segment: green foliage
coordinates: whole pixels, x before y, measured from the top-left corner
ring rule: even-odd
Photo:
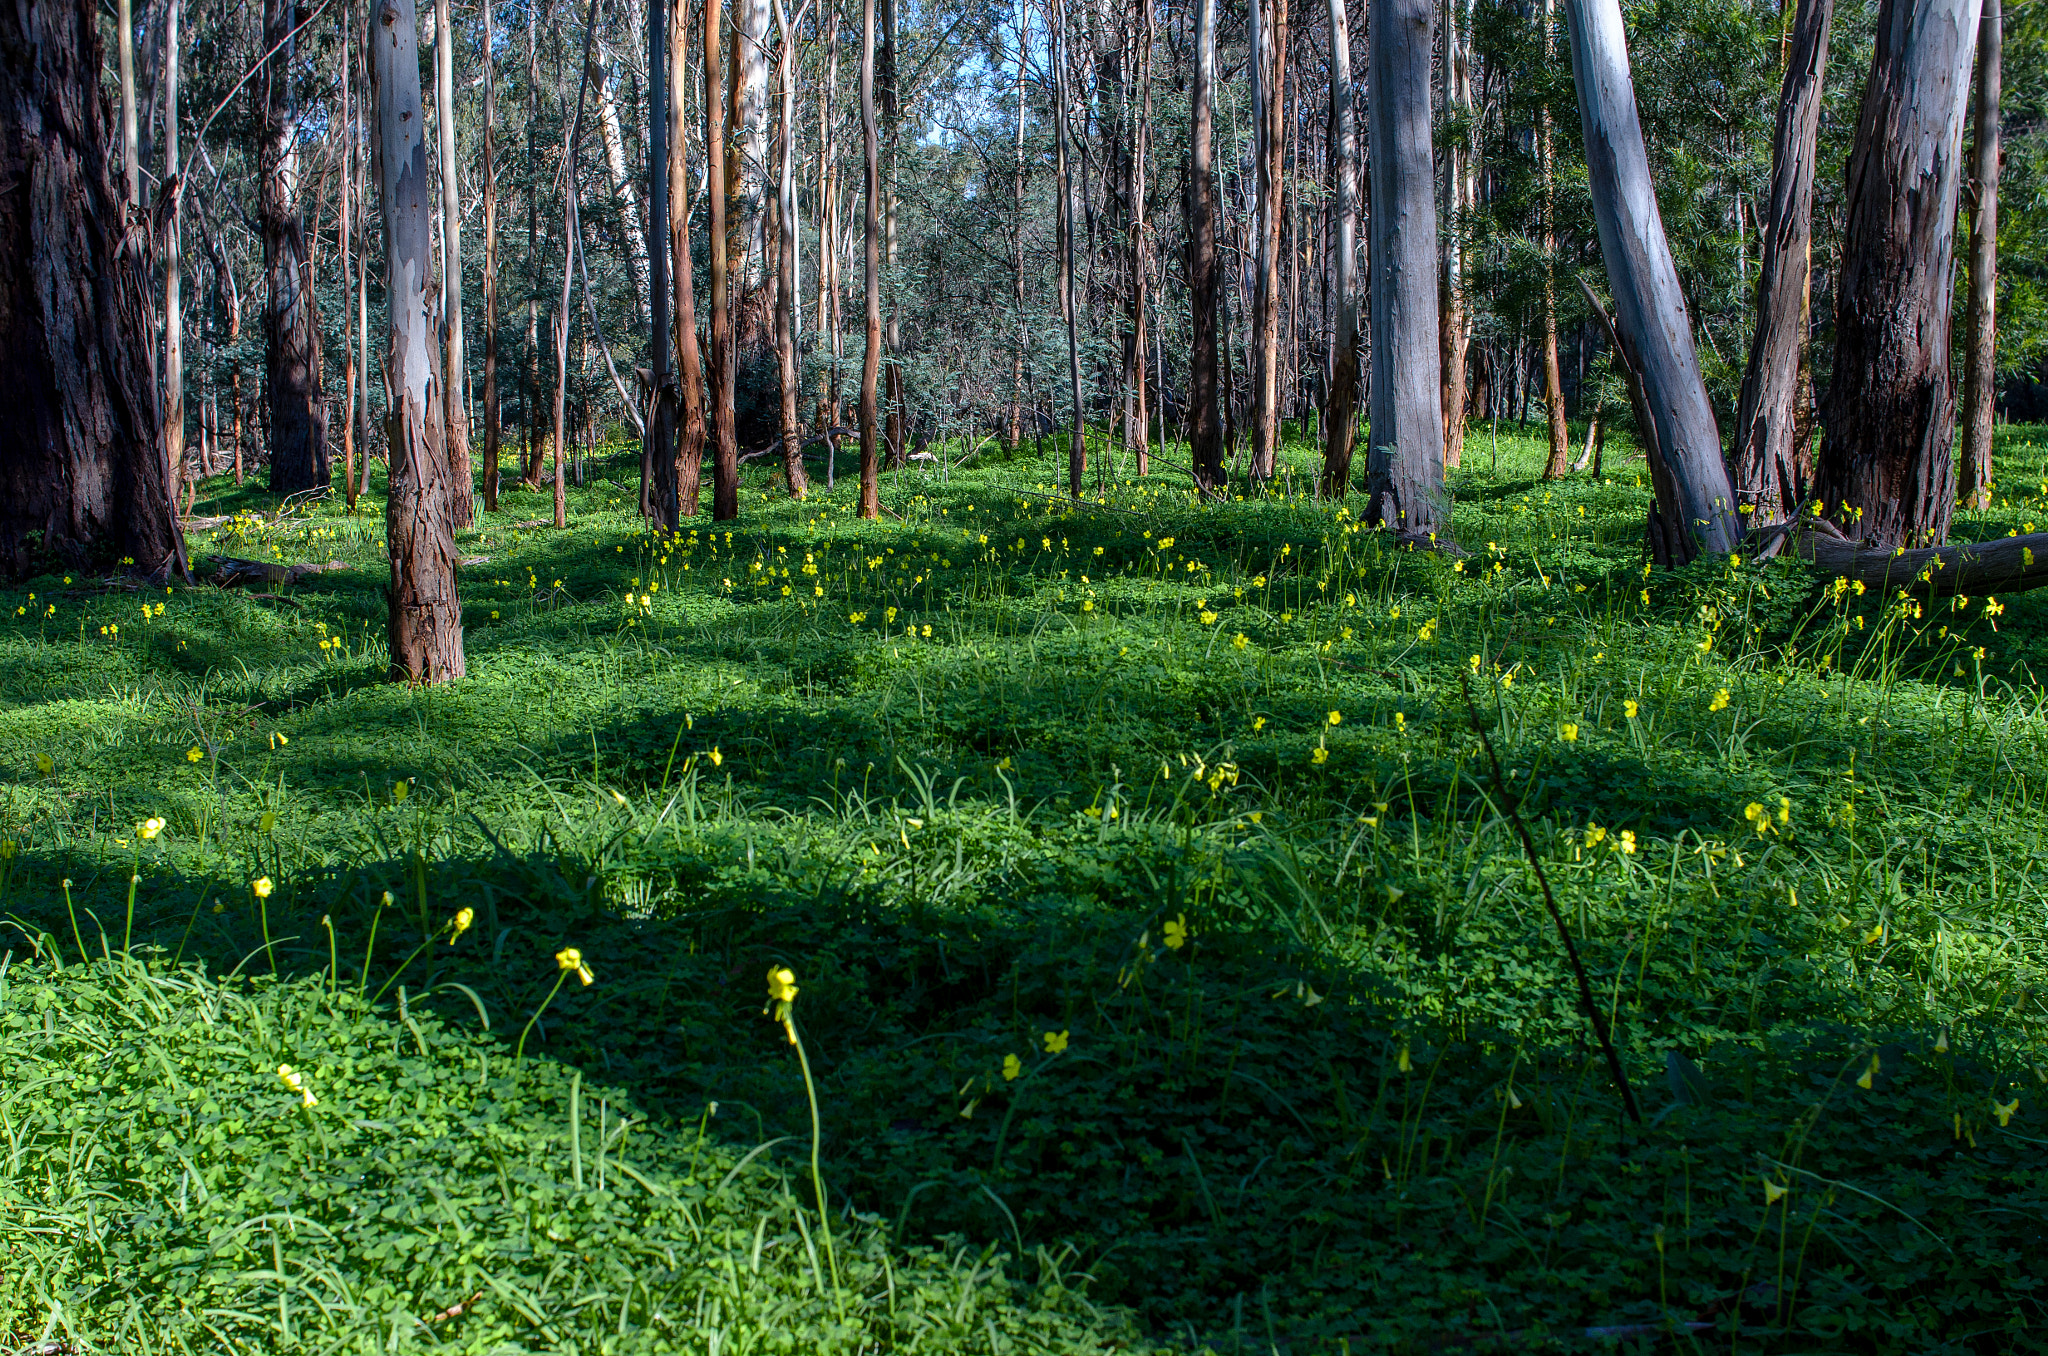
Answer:
[[[412,1341],[567,1350],[627,1313],[622,1350],[706,1346],[711,1321],[749,1342],[1067,1350],[1139,1340],[1292,1352],[1653,1343],[1675,1325],[1736,1351],[2023,1349],[2043,1320],[2042,1009],[2043,726],[2029,671],[2045,631],[2035,598],[1918,604],[1857,593],[1783,562],[1642,569],[1640,463],[1610,438],[1606,479],[1535,483],[1541,443],[1479,430],[1455,483],[1462,561],[1390,551],[1339,506],[1281,494],[1202,507],[1168,481],[1107,480],[1073,505],[1032,457],[888,482],[884,522],[853,520],[848,487],[797,506],[749,484],[741,522],[649,538],[610,481],[577,495],[566,535],[493,520],[463,539],[470,679],[431,691],[382,683],[374,530],[328,505],[300,523],[240,522],[232,553],[345,562],[273,597],[200,589],[152,597],[44,579],[0,632],[0,833],[14,842],[0,905],[20,926],[5,1046],[82,1080],[11,1101],[8,1189],[81,1223],[33,1237],[7,1321],[34,1337],[55,1304],[103,1345],[127,1323],[184,1321],[92,1240],[134,1234],[152,1259],[214,1248],[175,1281],[275,1345],[281,1272],[291,1316],[407,1313]],[[793,1050],[762,1010],[764,973],[793,969],[849,1316],[811,1264],[810,1105]],[[1510,811],[1525,821],[1648,1121],[1623,1119]],[[202,1164],[180,1118],[200,1085],[240,1127]],[[2007,429],[2001,485],[2043,475],[2040,430]],[[576,1193],[566,1097],[580,1075],[595,1116]],[[2048,485],[1958,530],[1995,536],[2043,512]],[[289,1208],[321,1223],[277,1242],[250,1221]],[[100,953],[123,930],[132,876],[139,965]],[[900,1319],[972,1310],[987,1339]],[[559,1252],[527,1257],[528,1216],[555,1219]],[[541,1330],[486,1275],[555,1305]],[[631,1116],[614,1156],[598,1193],[592,1149]],[[783,1306],[735,1310],[735,1273]],[[477,1308],[426,1331],[419,1321],[482,1289]],[[578,948],[596,983],[564,982],[563,948]],[[276,1066],[298,1069],[320,1105],[298,1105]],[[1505,784],[1485,769],[1477,727],[1500,749]]]

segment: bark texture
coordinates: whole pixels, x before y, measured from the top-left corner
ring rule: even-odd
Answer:
[[[1797,439],[1801,360],[1805,345],[1810,292],[1811,221],[1817,137],[1834,0],[1799,0],[1790,37],[1776,126],[1771,197],[1766,219],[1757,294],[1757,319],[1741,393],[1733,445],[1734,480],[1739,504],[1755,528],[1777,523],[1798,512],[1808,473],[1806,450]]]
[[[668,255],[671,172],[667,1],[657,0],[647,12],[648,136],[645,168],[649,207],[648,235],[653,245],[648,262],[649,361],[651,374],[649,408],[642,440],[642,513],[672,533],[678,525],[677,464],[675,447],[677,394],[672,373]]]
[[[736,152],[727,155],[707,154],[709,308],[709,429],[714,448],[713,483],[713,521],[737,518],[736,356],[729,294],[731,226],[728,215],[735,189]],[[703,28],[704,88],[707,148],[728,146],[719,69],[723,0],[705,0]],[[736,34],[733,60],[737,67],[744,39]]]
[[[265,331],[271,442],[271,490],[290,493],[327,486],[330,480],[317,308],[303,225],[296,203],[296,114],[289,88],[295,8],[291,0],[264,0],[264,50],[278,49],[265,64],[263,118],[259,142],[259,224],[263,238],[267,289]]]
[[[473,520],[468,422],[464,394],[466,367],[463,320],[462,216],[456,143],[457,117],[454,103],[452,0],[435,0],[436,20],[435,68],[441,197],[443,350],[444,367],[442,398],[446,428],[445,452],[449,459],[452,487],[450,511],[455,526],[466,529]]]
[[[1330,117],[1329,138],[1330,176],[1334,189],[1332,242],[1334,319],[1331,385],[1325,415],[1325,451],[1321,490],[1326,496],[1341,497],[1348,492],[1355,433],[1360,338],[1355,275],[1356,236],[1358,220],[1357,150],[1351,79],[1348,22],[1345,0],[1328,0]]]
[[[1194,69],[1191,85],[1191,141],[1187,215],[1192,341],[1188,422],[1193,477],[1200,489],[1219,493],[1227,481],[1219,407],[1220,381],[1218,347],[1220,271],[1217,248],[1217,214],[1213,159],[1213,88],[1216,77],[1215,0],[1195,0]]]
[[[418,26],[413,0],[383,0],[372,9],[368,43],[376,118],[375,145],[386,251],[391,402],[386,427],[390,460],[386,526],[391,576],[388,623],[392,679],[433,684],[465,676],[462,621],[457,588],[457,558],[449,502],[453,487],[444,449],[438,342],[428,300],[432,281],[433,186],[427,170],[418,53]]]
[[[1619,0],[1569,0],[1568,19],[1592,201],[1614,304],[1613,320],[1621,365],[1639,380],[1644,398],[1642,431],[1657,497],[1649,532],[1659,560],[1683,564],[1703,550],[1718,554],[1731,551],[1743,535],[1710,403],[1700,371],[1689,320],[1654,191],[1634,97]]]
[[[1369,101],[1371,364],[1367,522],[1390,530],[1404,543],[1431,545],[1448,539],[1449,505],[1444,483],[1442,410],[1439,367],[1438,256],[1431,118],[1432,0],[1371,0],[1369,11]]]
[[[127,215],[108,166],[109,112],[98,80],[104,57],[96,27],[96,7],[81,0],[13,0],[0,6],[0,363],[13,389],[9,418],[0,422],[0,571],[19,576],[57,562],[79,567],[128,560],[149,573],[181,566],[182,553],[155,405],[144,275],[121,231]]]
[[[1962,410],[1962,448],[1959,502],[1978,510],[1989,508],[1993,484],[1992,450],[1996,388],[1996,311],[1998,191],[2001,156],[2002,0],[1983,0],[1977,59],[1977,88],[1974,111],[1975,141],[1972,157],[1973,210],[1969,241],[1968,324]]]
[[[879,517],[877,446],[877,390],[882,332],[880,304],[880,245],[879,198],[881,193],[878,136],[875,101],[875,0],[863,0],[862,54],[859,79],[864,148],[865,187],[864,202],[864,265],[865,321],[863,362],[859,395],[859,517]]]
[[[1961,139],[1979,16],[1978,0],[1882,0],[1876,24],[1873,61],[1848,167],[1841,275],[1837,290],[1836,349],[1813,494],[1845,532],[1877,547],[1926,546],[1946,540],[1954,503],[1953,450],[1955,407],[1951,370],[1952,255],[1962,163]]]
[[[684,4],[660,0],[670,25],[668,126],[669,160],[669,255],[674,267],[675,325],[677,332],[677,373],[681,411],[675,463],[676,521],[697,515],[699,508],[702,456],[706,434],[703,370],[696,323],[685,154],[684,93],[688,85],[688,21]]]

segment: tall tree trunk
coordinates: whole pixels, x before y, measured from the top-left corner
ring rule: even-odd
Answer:
[[[1443,274],[1440,308],[1445,464],[1448,469],[1460,465],[1467,415],[1466,375],[1469,334],[1464,246],[1469,225],[1473,103],[1469,14],[1461,23],[1462,0],[1448,0],[1446,5],[1445,74],[1447,113],[1458,124],[1445,149],[1444,164],[1446,232],[1443,249]]]
[[[1810,298],[1811,222],[1818,127],[1822,103],[1833,0],[1799,0],[1791,28],[1776,124],[1772,185],[1757,285],[1757,319],[1740,396],[1733,448],[1734,484],[1741,508],[1758,529],[1797,514],[1805,488],[1801,472],[1805,448],[1798,443],[1800,388]]]
[[[737,184],[729,182],[737,163],[727,136],[719,71],[723,0],[705,0],[703,29],[704,91],[706,123],[709,281],[710,431],[714,444],[713,521],[727,521],[738,517],[736,425],[735,421],[736,361],[729,290],[730,210]],[[737,70],[744,37],[736,33],[733,59]]]
[[[675,466],[677,523],[699,512],[702,455],[706,439],[704,376],[696,323],[687,177],[684,97],[688,81],[688,21],[682,0],[656,0],[670,17],[668,141],[670,150],[669,179],[670,218],[668,252],[673,264],[681,419]]]
[[[166,16],[164,81],[165,101],[164,123],[165,131],[162,183],[170,198],[164,224],[164,439],[167,476],[174,498],[180,478],[186,476],[184,431],[185,411],[182,302],[180,135],[178,124],[180,0],[169,0]],[[346,201],[344,193],[341,236],[345,274],[348,235]]]
[[[1334,262],[1332,283],[1334,312],[1332,373],[1325,417],[1325,449],[1321,491],[1325,496],[1342,497],[1348,492],[1355,434],[1360,341],[1355,272],[1358,202],[1357,151],[1346,0],[1328,0],[1330,43],[1329,82],[1330,99],[1329,158],[1334,193],[1332,243]]]
[[[267,288],[265,327],[271,450],[270,489],[287,494],[329,485],[330,478],[321,377],[320,331],[303,227],[296,205],[296,120],[290,89],[294,5],[288,0],[264,0],[264,43],[277,50],[265,60],[265,92],[259,150],[259,221],[263,237]]]
[[[1444,479],[1437,284],[1438,271],[1431,113],[1432,0],[1371,0],[1369,15],[1369,115],[1371,318],[1370,448],[1367,522],[1391,530],[1400,542],[1421,545],[1449,543],[1450,509]]]
[[[1993,439],[1996,386],[1996,304],[1998,191],[2001,157],[2002,6],[1999,0],[1983,0],[1977,55],[1977,88],[1974,107],[1975,139],[1972,168],[1973,210],[1969,247],[1969,310],[1962,413],[1962,450],[1959,500],[1975,510],[1989,509],[1993,484]]]
[[[1025,359],[1030,340],[1026,312],[1025,207],[1026,162],[1025,157],[1026,93],[1028,65],[1028,11],[1020,1],[1017,22],[1018,43],[1017,96],[1013,178],[1013,251],[1015,318],[1015,343],[1012,359],[1012,394],[1007,443],[1014,452],[1021,444],[1021,421],[1025,400]]]
[[[1139,117],[1132,139],[1127,192],[1130,200],[1128,266],[1130,274],[1130,306],[1125,381],[1131,395],[1124,442],[1135,450],[1137,475],[1149,475],[1147,377],[1147,325],[1146,172],[1152,129],[1152,51],[1155,39],[1154,0],[1140,0]]]
[[[1592,201],[1613,301],[1617,341],[1624,366],[1637,375],[1647,396],[1643,434],[1657,498],[1650,525],[1653,549],[1659,560],[1682,564],[1701,552],[1727,553],[1743,534],[1712,411],[1700,372],[1686,308],[1655,197],[1632,86],[1619,0],[1569,0],[1567,12]]]
[[[99,85],[103,54],[94,4],[47,0],[34,4],[0,6],[0,365],[15,388],[10,417],[0,424],[0,572],[22,577],[60,562],[69,567],[112,566],[124,557],[146,573],[182,567],[183,557],[155,402],[145,273],[125,233],[130,220],[107,163],[109,113]]]
[[[463,259],[461,241],[461,209],[453,67],[454,39],[450,0],[435,0],[436,23],[435,68],[442,235],[442,299],[445,371],[441,387],[447,431],[445,451],[450,463],[452,495],[450,503],[451,519],[457,528],[469,527],[473,519],[472,482],[467,413],[465,401],[466,367],[463,327]]]
[[[864,259],[865,323],[863,363],[859,399],[860,461],[859,517],[872,519],[879,516],[877,449],[877,384],[881,344],[879,202],[881,191],[878,137],[875,101],[876,30],[874,0],[862,0],[863,25],[860,88],[864,146],[865,187],[864,206]]]
[[[797,35],[783,0],[775,0],[775,15],[780,32],[779,75],[781,90],[778,167],[778,224],[776,344],[779,370],[782,459],[790,495],[798,500],[807,497],[808,489],[797,411],[799,377],[796,360],[797,253],[796,130],[795,84]]]
[[[1542,246],[1544,256],[1543,353],[1544,396],[1549,434],[1549,452],[1542,478],[1555,481],[1566,473],[1571,448],[1561,380],[1556,282],[1556,172],[1550,109],[1545,103],[1539,113],[1539,151],[1541,182]],[[1546,68],[1554,61],[1553,0],[1543,0],[1543,48]]]
[[[1954,392],[1951,377],[1952,252],[1961,170],[1961,140],[1979,17],[1978,0],[1883,0],[1877,20],[1873,61],[1849,163],[1833,368],[1814,492],[1838,524],[1868,545],[1920,547],[1945,541],[1953,508]]]
[[[652,387],[642,444],[642,514],[672,533],[679,524],[675,427],[677,394],[671,366],[670,297],[669,289],[671,157],[681,159],[679,148],[672,147],[668,50],[670,0],[657,0],[648,7],[645,32],[648,110],[646,164],[649,218],[644,252],[648,255],[647,295],[650,324],[649,361]],[[682,198],[682,211],[688,212],[687,195]]]
[[[902,348],[898,291],[898,228],[899,198],[896,185],[901,114],[898,57],[896,0],[880,0],[881,36],[876,66],[883,140],[883,184],[882,217],[885,264],[883,277],[886,288],[886,331],[883,345],[887,363],[886,453],[890,467],[901,465],[907,453],[905,424],[907,399],[901,362]]]
[[[370,12],[367,6],[362,25],[355,23],[352,8],[348,20],[351,34],[360,40],[358,56],[365,94],[358,105],[356,128],[358,150],[354,165],[357,209],[362,238],[355,261],[356,309],[357,322],[355,364],[358,375],[358,393],[349,417],[356,422],[356,436],[362,454],[358,481],[347,490],[348,510],[353,513],[360,496],[368,493],[371,450],[370,391],[372,369],[370,363],[368,281],[370,246],[370,192],[373,152],[366,157],[362,152],[372,128],[372,113],[367,104],[374,100],[369,69]]]
[[[1280,282],[1279,266],[1283,213],[1284,102],[1287,79],[1288,0],[1271,0],[1273,11],[1258,23],[1252,60],[1260,70],[1252,116],[1258,119],[1257,160],[1257,272],[1252,315],[1253,439],[1251,476],[1260,482],[1274,475],[1279,437],[1278,391]],[[1268,0],[1252,0],[1254,11],[1262,11]]]
[[[1213,166],[1213,88],[1216,76],[1215,0],[1195,0],[1194,60],[1191,87],[1191,139],[1187,213],[1192,342],[1188,421],[1192,470],[1197,486],[1205,492],[1220,493],[1226,482],[1219,402],[1218,340],[1219,280],[1216,196]]]
[[[618,62],[607,58],[596,79],[599,93],[599,127],[620,225],[628,255],[628,269],[635,291],[635,299],[642,323],[652,328],[652,294],[655,285],[650,278],[650,233],[656,234],[642,218],[634,178],[628,167],[618,94]]]
[[[498,383],[497,230],[498,198],[496,185],[495,70],[493,7],[488,0],[480,6],[483,17],[483,84],[481,184],[484,228],[483,305],[484,356],[483,377],[484,450],[483,457],[483,490],[487,512],[498,508],[502,428]]]
[[[390,305],[388,363],[393,395],[387,422],[389,469],[386,526],[391,576],[388,625],[392,678],[437,684],[466,674],[450,499],[455,491],[442,442],[446,422],[435,391],[440,372],[434,323],[429,313],[429,289],[433,273],[432,224],[417,44],[419,31],[412,0],[377,0],[368,41],[376,120],[377,167],[386,245],[385,281]]]
[[[772,0],[735,0],[735,24],[730,55],[731,82],[728,132],[734,152],[728,161],[728,229],[739,247],[728,257],[739,270],[739,290],[743,296],[769,281],[764,275],[768,252],[768,149],[771,117],[770,106],[768,40]]]
[[[581,129],[590,74],[592,48],[603,11],[604,0],[591,0],[587,18],[575,114],[565,133],[563,152],[563,282],[554,321],[554,342],[556,370],[552,420],[554,527],[566,529],[565,461],[567,454],[566,404],[568,381],[568,340],[571,321],[571,300],[580,243],[579,213],[580,175],[578,162]]]
[[[1056,171],[1058,187],[1059,277],[1062,313],[1067,339],[1071,428],[1069,442],[1069,494],[1077,500],[1082,496],[1086,461],[1085,423],[1078,345],[1079,303],[1076,293],[1077,186],[1069,152],[1072,106],[1069,38],[1064,0],[1054,0],[1052,45],[1056,115]]]

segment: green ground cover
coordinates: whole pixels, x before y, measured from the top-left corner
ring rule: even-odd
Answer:
[[[2048,1305],[2048,942],[2043,603],[2027,596],[1914,603],[1846,590],[1781,561],[1644,571],[1642,463],[1611,442],[1607,476],[1540,485],[1534,441],[1479,432],[1454,480],[1461,559],[1394,552],[1339,506],[1292,494],[1210,507],[1117,461],[1085,504],[1064,501],[1050,454],[885,477],[883,522],[855,521],[849,484],[794,505],[753,474],[740,523],[657,542],[634,521],[631,456],[597,463],[558,534],[545,496],[517,493],[461,542],[470,678],[434,691],[383,682],[380,501],[285,516],[255,490],[210,484],[201,513],[236,513],[193,552],[340,566],[271,593],[40,578],[0,598],[0,810],[9,968],[0,981],[0,1345],[69,1331],[91,1350],[1185,1350],[1310,1352],[1684,1347],[1734,1351],[2036,1350]],[[2048,514],[2048,429],[2002,429],[2000,504],[1957,536],[2001,535]],[[837,1271],[820,1261],[806,1088],[762,981],[788,964],[819,1101]],[[1515,818],[1526,824],[1643,1112],[1628,1119],[1591,1034]],[[578,948],[596,982],[560,984],[562,948]],[[1312,451],[1294,445],[1283,488],[1306,490]]]

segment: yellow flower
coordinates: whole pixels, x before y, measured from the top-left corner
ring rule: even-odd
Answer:
[[[780,1003],[792,1002],[797,995],[798,991],[793,972],[788,967],[774,967],[769,970],[767,977],[768,994],[771,1002]]]
[[[40,775],[49,776],[54,772],[54,761],[48,753],[37,753],[36,758],[36,764]]]
[[[1329,755],[1328,749],[1320,745],[1311,751],[1310,758],[1312,765],[1321,765],[1327,762]]]
[[[1232,641],[1233,647],[1241,650],[1247,647],[1248,643],[1248,638],[1242,633],[1237,633]]]
[[[722,766],[722,754],[719,747],[715,746],[708,756],[714,767]]]
[[[1015,1053],[1005,1055],[1002,1067],[1003,1078],[1007,1081],[1013,1081],[1020,1076],[1023,1068],[1021,1060]]]
[[[2001,1128],[2006,1126],[2019,1107],[2019,1100],[2016,1096],[2011,1102],[2004,1104],[1993,1103],[1993,1111],[1998,1117]]]
[[[1560,737],[1567,742],[1575,742],[1578,736],[1578,726],[1574,723],[1567,722],[1560,725]]]
[[[1788,1193],[1789,1188],[1766,1180],[1764,1184],[1764,1191],[1767,1208],[1774,1204]]]
[[[140,829],[141,836],[145,839],[155,839],[165,826],[165,821],[159,817],[151,817],[144,821]]]
[[[1636,840],[1633,831],[1623,830],[1620,835],[1618,850],[1625,855],[1632,855],[1636,850]]]
[[[201,749],[196,746],[188,750],[186,757],[188,762],[196,764],[203,760],[204,755]]]
[[[1856,1085],[1865,1090],[1871,1090],[1874,1085],[1874,1075],[1881,1067],[1880,1057],[1874,1052],[1870,1058],[1869,1063],[1865,1071],[1856,1081]]]
[[[473,926],[474,918],[474,909],[465,906],[455,916],[453,921],[454,929],[450,939],[450,946],[454,945],[455,941]]]
[[[1213,625],[1218,619],[1218,614],[1212,610],[1205,610],[1199,613],[1199,621],[1204,625]]]
[[[1731,698],[1727,689],[1723,688],[1718,690],[1710,702],[1709,712],[1717,712],[1724,709],[1729,705]]]
[[[1166,923],[1163,930],[1165,944],[1169,949],[1178,950],[1185,946],[1190,936],[1184,913]]]
[[[1400,1072],[1405,1073],[1412,1072],[1413,1066],[1408,1046],[1404,1043],[1399,1052],[1397,1059],[1397,1067]]]
[[[282,1064],[278,1068],[278,1077],[290,1091],[300,1096],[303,1107],[309,1108],[317,1104],[317,1098],[304,1084],[302,1074],[288,1065]]]
[[[267,899],[273,892],[273,884],[269,877],[265,876],[257,879],[252,885],[252,890],[259,899]]]
[[[1336,710],[1332,710],[1327,713],[1326,720],[1329,725],[1334,727],[1341,724],[1342,718],[1341,712]]]
[[[1048,1031],[1043,1034],[1043,1044],[1045,1052],[1049,1054],[1058,1054],[1063,1052],[1068,1048],[1070,1032],[1066,1030],[1056,1032]]]
[[[1946,1053],[1949,1049],[1948,1032],[1945,1027],[1939,1034],[1933,1049],[1938,1053]]]
[[[1584,846],[1589,849],[1598,845],[1607,838],[1607,830],[1597,824],[1589,824],[1584,836]]]
[[[1637,718],[1639,713],[1639,704],[1634,700],[1624,700],[1624,715],[1626,719],[1633,720]]]
[[[393,803],[402,803],[409,793],[409,782],[404,779],[394,784],[392,791]]]
[[[567,948],[555,954],[559,970],[576,972],[582,984],[587,986],[594,982],[594,974],[584,961],[578,948]]]

